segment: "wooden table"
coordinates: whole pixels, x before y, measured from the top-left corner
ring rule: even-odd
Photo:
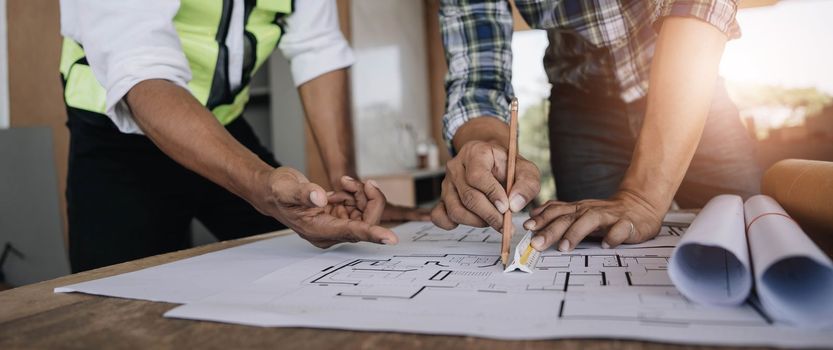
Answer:
[[[385,332],[366,332],[295,328],[264,328],[220,323],[163,318],[162,314],[178,305],[176,304],[95,296],[83,294],[55,294],[52,289],[61,286],[116,275],[236,246],[286,233],[280,232],[231,241],[222,242],[147,258],[71,275],[40,283],[0,292],[0,349],[33,348],[81,348],[85,349],[116,348],[311,348],[319,349],[392,348],[399,350],[425,348],[483,349],[488,348],[511,349],[586,349],[657,349],[662,348],[685,349],[704,348],[696,346],[684,346],[635,341],[601,340],[503,341],[469,337],[423,335]]]

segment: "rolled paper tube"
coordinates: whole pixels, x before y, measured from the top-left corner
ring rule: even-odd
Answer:
[[[762,189],[763,193],[773,198],[802,226],[817,231],[829,233],[833,232],[833,162],[791,159],[787,159],[778,162],[768,169],[763,176]]]

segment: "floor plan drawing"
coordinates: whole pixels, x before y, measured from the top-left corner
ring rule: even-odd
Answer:
[[[302,326],[362,330],[383,330],[440,334],[462,334],[504,339],[533,339],[567,337],[614,337],[714,344],[782,344],[794,346],[828,341],[833,345],[833,336],[820,333],[809,333],[773,324],[763,312],[752,304],[729,308],[709,308],[691,302],[678,292],[668,277],[667,266],[674,246],[685,231],[684,225],[665,226],[657,239],[638,245],[625,245],[612,249],[602,249],[598,242],[586,242],[567,254],[550,249],[541,253],[532,273],[504,272],[499,257],[500,234],[490,229],[461,226],[451,231],[440,230],[429,223],[410,223],[394,229],[400,237],[400,244],[394,247],[370,245],[349,245],[282,268],[235,292],[227,292],[171,310],[165,316],[271,326]]]
[[[543,253],[533,275],[521,277],[499,270],[499,255],[457,254],[417,254],[395,255],[381,259],[349,259],[324,268],[302,280],[299,288],[329,299],[348,298],[359,298],[366,301],[391,300],[417,300],[426,292],[435,293],[454,292],[514,294],[537,293],[549,293],[559,306],[558,318],[565,320],[617,320],[683,326],[690,323],[730,322],[750,326],[768,326],[766,315],[749,305],[729,313],[709,311],[687,300],[676,291],[666,272],[671,247],[616,250],[585,249],[567,253],[552,251]],[[419,233],[417,240],[425,238]]]

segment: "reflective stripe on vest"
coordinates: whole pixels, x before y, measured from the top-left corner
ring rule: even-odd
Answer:
[[[188,86],[195,98],[208,108],[223,125],[228,124],[241,114],[249,98],[249,82],[256,71],[267,59],[277,45],[283,33],[281,19],[293,11],[293,0],[244,0],[244,51],[243,74],[240,86],[233,92],[230,87],[228,73],[229,52],[225,44],[231,18],[233,0],[182,0],[178,11],[173,21],[193,77]],[[60,70],[64,83],[64,97],[68,106],[102,114],[106,113],[106,90],[96,79],[88,64],[82,47],[72,39],[64,38],[61,57]]]

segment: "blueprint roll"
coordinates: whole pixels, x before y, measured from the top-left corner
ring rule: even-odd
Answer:
[[[814,161],[808,160],[789,159],[780,161],[768,169],[764,175],[762,185],[763,193],[775,199],[797,222],[822,232],[833,232],[833,162]]]
[[[701,304],[718,306],[737,305],[743,303],[749,295],[752,287],[752,279],[744,223],[744,205],[742,199],[735,195],[719,195],[710,200],[694,220],[674,250],[668,268],[668,273],[673,283],[681,293],[691,300]]]
[[[757,294],[765,311],[775,320],[806,328],[825,328],[833,326],[833,263],[813,242],[773,198],[759,194],[748,199],[745,205],[745,214],[751,258],[754,263],[754,273]]]

